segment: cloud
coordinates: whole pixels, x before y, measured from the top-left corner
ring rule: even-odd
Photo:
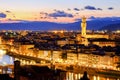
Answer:
[[[0,13],[0,18],[6,18],[7,15],[4,13]]]
[[[80,9],[76,8],[73,9],[76,11],[80,11]]]
[[[57,11],[55,8],[54,11]]]
[[[75,13],[78,15],[80,13]]]
[[[97,10],[103,10],[101,8],[97,8]]]
[[[93,6],[88,6],[90,5],[83,7],[88,10],[103,10],[101,8],[97,8]]]
[[[7,11],[5,12],[10,13],[12,12],[7,10]]]
[[[8,18],[8,21],[12,21],[12,19],[10,18]]]
[[[66,10],[71,11],[71,9],[69,8]]]
[[[95,10],[97,9],[93,6],[85,6],[85,9],[91,10]]]
[[[12,15],[13,18],[16,18],[15,14],[8,10],[4,12],[6,12],[7,13],[11,15]]]
[[[81,18],[76,18],[75,20],[76,22],[81,21]]]
[[[55,18],[60,17],[73,17],[73,15],[69,13],[63,12],[65,11],[56,10],[58,11],[53,12],[55,13],[51,13],[50,12],[49,17],[57,17]]]
[[[108,10],[113,10],[114,8],[113,7],[109,7]]]
[[[47,17],[48,13],[44,12],[40,12],[41,15],[46,15]]]
[[[44,12],[40,12],[40,19],[47,19],[48,17],[48,13]]]
[[[55,16],[54,19],[57,19]]]

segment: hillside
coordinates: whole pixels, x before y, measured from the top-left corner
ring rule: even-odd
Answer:
[[[103,27],[98,30],[108,30],[113,31],[120,30],[120,23],[115,23],[117,24],[111,24]]]
[[[41,30],[45,31],[50,30],[80,30],[81,28],[81,24],[80,26],[81,21],[79,21],[72,23],[59,23],[51,22],[47,22],[43,21],[45,22],[39,21],[34,21],[32,22],[26,22],[12,23],[0,23],[0,30]],[[97,19],[89,20],[87,22],[87,29],[92,30],[107,29],[111,28],[109,29],[114,30],[113,27],[112,28],[108,27],[107,26],[111,24],[117,24],[119,25],[120,21],[120,19],[116,19],[115,17],[113,21],[113,18],[96,18]],[[116,29],[117,29],[117,25],[114,27]]]

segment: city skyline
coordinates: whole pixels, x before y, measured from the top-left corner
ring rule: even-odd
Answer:
[[[120,8],[120,4],[119,6],[120,0],[115,1],[115,0],[106,1],[102,0],[103,1],[92,0],[94,1],[88,0],[82,0],[76,1],[72,0],[68,1],[58,0],[53,1],[47,0],[31,0],[27,1],[19,0],[21,1],[10,0],[12,1],[5,0],[1,0],[0,3],[0,21],[1,23],[8,22],[13,22],[30,21],[41,21],[58,22],[74,22],[79,19],[81,19],[82,16],[86,16],[87,18],[104,17],[120,17],[120,11],[119,13]]]

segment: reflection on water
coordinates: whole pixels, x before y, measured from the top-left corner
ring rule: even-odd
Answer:
[[[88,75],[89,79],[92,80],[120,80],[120,78],[113,78],[110,76],[106,76],[102,75],[104,76],[96,75]],[[80,78],[84,75],[80,73],[79,74],[71,73],[72,72],[67,72],[66,79],[67,80],[80,80]]]
[[[7,55],[0,55],[0,65],[2,66],[6,65],[13,64],[13,60],[14,62],[13,58]]]
[[[9,65],[9,64],[13,64],[14,59],[13,58],[9,56],[4,54],[5,55],[0,55],[0,66]],[[110,76],[106,76],[94,75],[89,75],[87,76],[91,79],[89,80],[120,80],[119,78],[111,78]],[[66,76],[66,80],[78,80],[84,75],[80,73],[78,74],[70,72],[67,72]]]

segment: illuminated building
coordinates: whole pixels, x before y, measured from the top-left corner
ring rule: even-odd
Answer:
[[[98,46],[102,47],[107,46],[115,47],[116,45],[116,44],[115,40],[103,39],[92,39],[88,41],[92,44],[100,45]]]
[[[22,44],[24,45],[20,45],[19,48],[19,52],[22,54],[29,54],[30,53],[29,50],[30,52],[29,48],[33,48],[35,46],[33,44],[29,45],[31,44]]]
[[[106,38],[104,39],[109,39],[109,35],[104,33],[93,33],[95,32],[91,33],[87,33],[86,30],[87,23],[86,22],[86,17],[82,17],[81,28],[81,34],[77,34],[77,37],[76,38],[79,44],[83,44],[87,46],[89,44],[90,44],[89,38],[90,39],[101,39]],[[98,42],[94,42],[92,43],[100,46],[113,46],[116,44],[112,41],[113,42],[108,41],[110,42],[105,41],[107,42],[102,42],[107,44],[102,44],[101,45],[102,41]]]
[[[51,57],[51,51],[49,50],[39,50],[38,53],[39,51],[38,57],[41,58],[49,60],[51,60],[52,57],[53,63],[57,63],[66,64],[66,66],[72,65],[76,65],[77,61],[78,63],[77,65],[85,67],[89,67],[93,68],[104,69],[119,70],[116,66],[118,65],[116,63],[120,61],[120,60],[119,56],[113,56],[109,55],[111,54],[115,54],[113,52],[111,53],[110,51],[110,54],[107,52],[106,53],[105,51],[106,55],[97,55],[89,53],[89,54],[82,53],[78,53],[78,57],[77,59],[77,54],[72,52],[67,52],[67,59],[63,59],[61,56],[62,54],[61,50],[56,51],[54,50],[53,49],[53,54]]]
[[[81,35],[83,37],[87,36],[86,35],[86,26],[87,26],[86,22],[86,18],[85,15],[82,19],[81,28],[82,28]]]

